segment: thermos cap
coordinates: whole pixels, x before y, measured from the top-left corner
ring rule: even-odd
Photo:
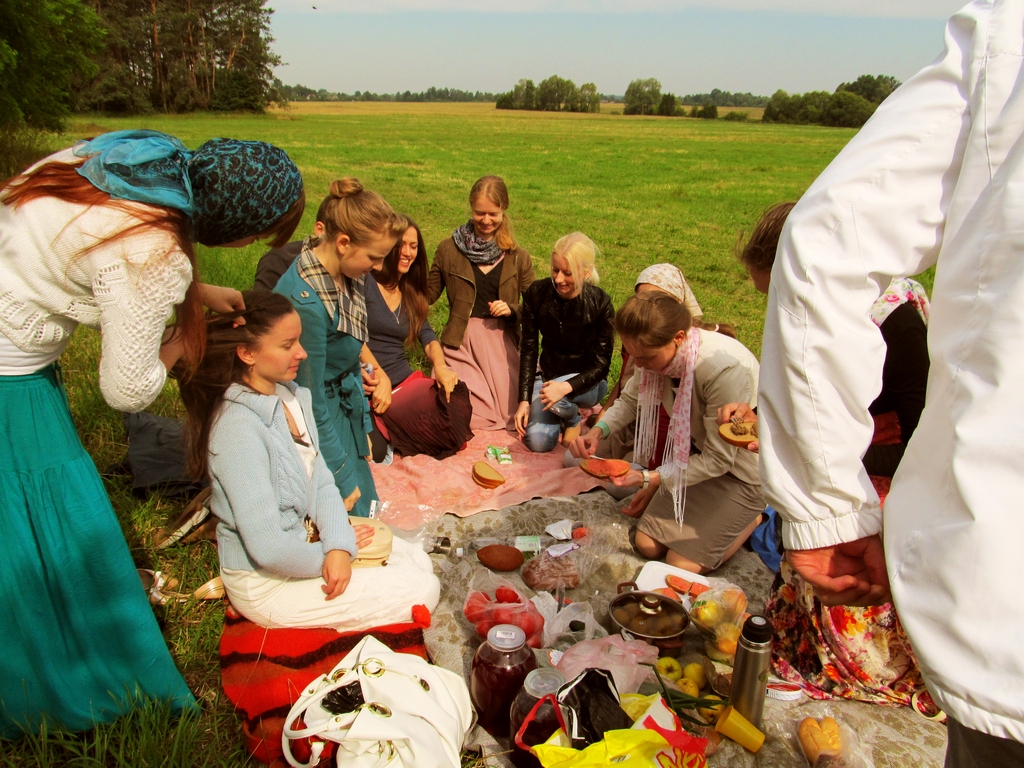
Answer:
[[[742,638],[751,643],[758,644],[768,643],[773,639],[773,631],[771,626],[765,617],[760,615],[752,615],[746,621],[743,626],[742,633]]]

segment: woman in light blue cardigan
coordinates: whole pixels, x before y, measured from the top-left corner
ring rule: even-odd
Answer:
[[[181,393],[188,412],[187,429],[190,467],[196,476],[209,476],[212,485],[211,508],[220,521],[217,530],[222,579],[233,606],[249,620],[266,627],[332,627],[342,631],[354,631],[411,619],[412,606],[419,604],[432,611],[436,607],[440,587],[427,554],[396,537],[387,567],[352,570],[351,561],[373,537],[371,526],[350,524],[347,513],[356,500],[343,500],[319,449],[319,439],[309,391],[292,382],[306,354],[300,342],[301,318],[284,296],[254,291],[245,295],[247,309],[235,319],[219,317],[209,320],[207,353],[192,378],[181,382]]]

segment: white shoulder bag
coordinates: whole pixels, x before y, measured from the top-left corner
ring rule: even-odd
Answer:
[[[336,761],[338,767],[367,768],[459,768],[462,745],[473,723],[473,711],[467,686],[462,677],[446,669],[430,664],[418,656],[395,652],[372,636],[366,636],[331,671],[306,686],[288,714],[282,736],[282,748],[287,761],[296,768],[309,768],[318,764],[327,740],[337,743]],[[312,755],[309,763],[298,762],[291,752],[291,740],[310,738]]]

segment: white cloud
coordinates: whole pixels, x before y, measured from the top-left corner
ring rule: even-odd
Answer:
[[[461,12],[517,14],[574,13],[624,14],[650,12],[670,12],[705,8],[718,11],[773,13],[796,13],[822,17],[904,18],[939,19],[947,18],[965,4],[961,0],[826,0],[686,0],[539,0],[269,0],[276,10],[310,10],[315,6],[320,12],[374,14],[385,14],[405,12]]]

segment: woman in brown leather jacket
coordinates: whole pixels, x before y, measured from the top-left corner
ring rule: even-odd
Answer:
[[[597,287],[596,246],[587,235],[576,232],[558,239],[551,256],[551,278],[535,282],[524,294],[522,309],[522,342],[519,383],[519,405],[515,415],[516,430],[532,452],[549,452],[558,444],[560,433],[564,432],[563,442],[567,445],[580,435],[580,407],[592,407],[602,400],[608,389],[607,378],[614,344],[613,305],[607,293]],[[543,351],[538,358],[539,336],[543,336]]]
[[[516,243],[506,211],[509,205],[508,191],[503,180],[496,176],[485,176],[474,183],[469,196],[471,219],[438,245],[428,278],[428,301],[432,304],[446,291],[451,313],[440,338],[448,366],[469,389],[473,408],[472,431],[510,428],[516,401],[514,377],[519,369],[518,330],[521,312],[520,296],[535,280],[531,257]]]

